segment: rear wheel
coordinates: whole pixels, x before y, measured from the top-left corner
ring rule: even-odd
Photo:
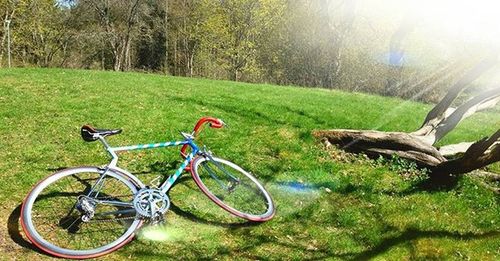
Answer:
[[[200,156],[193,161],[191,170],[194,181],[198,186],[211,200],[224,209],[234,215],[252,221],[266,221],[273,217],[275,210],[273,202],[271,197],[264,187],[259,183],[257,179],[237,165],[226,160],[218,158],[205,156]]]
[[[82,168],[67,169],[53,174],[35,186],[24,201],[21,213],[21,223],[24,231],[31,242],[44,251],[56,256],[68,258],[88,258],[100,256],[116,250],[132,239],[136,229],[141,225],[142,221],[138,219],[132,203],[134,196],[137,192],[137,187],[122,174],[108,170],[104,176],[104,170],[94,167],[80,167]]]

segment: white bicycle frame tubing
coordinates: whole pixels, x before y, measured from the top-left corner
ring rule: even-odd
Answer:
[[[104,173],[109,169],[118,171],[128,175],[138,184],[144,185],[140,180],[127,170],[122,169],[117,166],[118,158],[117,152],[124,151],[138,150],[159,148],[186,145],[188,145],[192,148],[192,152],[188,154],[184,161],[174,174],[170,175],[164,183],[160,185],[159,189],[164,193],[167,193],[168,191],[173,185],[177,179],[181,176],[182,172],[190,163],[199,150],[196,144],[194,143],[192,138],[187,138],[183,141],[178,141],[166,142],[150,144],[143,144],[127,146],[119,147],[111,147],[107,142],[104,137],[100,136],[98,138],[104,146],[107,152],[111,155],[112,159],[110,163],[107,165]]]

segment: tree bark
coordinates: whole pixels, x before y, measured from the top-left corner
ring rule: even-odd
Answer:
[[[390,157],[394,155],[416,162],[420,167],[424,167],[429,169],[433,175],[462,174],[484,167],[495,162],[500,161],[500,128],[496,133],[489,137],[474,143],[465,143],[446,146],[448,148],[455,147],[451,153],[445,153],[411,134],[400,132],[390,132],[347,130],[339,129],[337,130],[326,130],[312,132],[314,136],[328,143],[337,145],[342,149],[349,152],[358,153],[362,153],[375,158],[379,156]],[[456,156],[458,152],[464,154],[456,159],[449,160],[444,156]]]
[[[380,155],[389,156],[396,154],[402,157],[416,161],[424,166],[434,166],[446,160],[435,147],[431,146],[410,134],[401,132],[387,132],[373,131],[369,130],[365,131],[338,129],[337,130],[317,131],[313,133],[317,138],[326,139],[329,143],[338,145],[343,149],[349,152],[360,153],[365,153],[371,156],[375,156]]]
[[[463,155],[459,158],[443,162],[431,170],[435,173],[442,174],[462,174],[467,173],[473,170],[481,168],[493,163],[500,161],[500,128],[497,132],[488,138],[485,138],[471,145]]]

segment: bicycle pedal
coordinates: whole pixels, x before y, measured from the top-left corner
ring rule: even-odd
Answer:
[[[164,224],[165,223],[165,219],[163,214],[161,213],[157,213],[154,217],[150,219],[150,224],[155,226]]]

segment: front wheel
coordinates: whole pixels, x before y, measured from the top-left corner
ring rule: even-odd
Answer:
[[[273,202],[271,197],[264,187],[259,183],[257,179],[237,165],[224,159],[208,156],[199,156],[192,163],[191,171],[193,179],[200,189],[214,202],[222,208],[234,215],[252,221],[266,221],[270,219],[274,216],[275,210]]]
[[[79,167],[60,171],[50,176],[36,185],[23,202],[21,214],[21,224],[24,231],[31,242],[44,251],[56,256],[67,258],[90,258],[100,256],[116,250],[132,239],[135,231],[143,222],[137,217],[132,201],[137,191],[137,187],[123,174],[109,170],[105,171],[95,167]]]

